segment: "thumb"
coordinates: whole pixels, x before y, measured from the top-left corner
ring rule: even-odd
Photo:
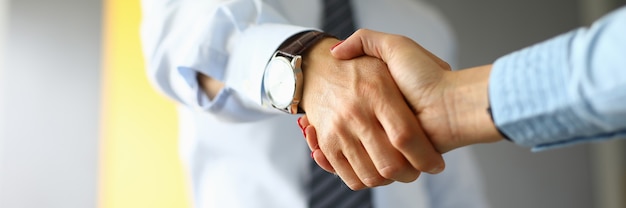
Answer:
[[[409,38],[403,36],[391,34],[365,29],[360,29],[345,40],[339,43],[331,49],[331,53],[335,58],[342,59],[350,59],[365,55],[372,56],[380,59],[387,63],[395,61],[401,61],[419,57],[428,57],[437,64],[441,68],[449,71],[450,67],[448,63],[444,61]]]
[[[374,57],[385,60],[385,53],[380,52],[385,48],[384,33],[374,31],[365,29],[360,29],[345,40],[339,43],[331,49],[331,53],[335,58],[342,59],[350,59],[365,55],[373,56]]]

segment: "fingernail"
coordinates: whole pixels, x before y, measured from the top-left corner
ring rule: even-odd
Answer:
[[[313,160],[314,158],[314,151],[311,151],[310,156]]]
[[[297,123],[300,128],[303,129],[302,124],[301,126],[301,121],[302,117],[300,117],[297,119]]]
[[[431,174],[437,174],[442,172],[444,168],[445,167],[441,165],[435,168],[428,172]]]
[[[344,42],[343,40],[337,43],[332,47],[331,48],[330,50],[332,51],[333,49],[339,45]]]

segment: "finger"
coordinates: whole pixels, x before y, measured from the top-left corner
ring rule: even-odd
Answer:
[[[411,110],[406,106],[381,105],[381,107],[377,112],[377,116],[389,138],[391,145],[401,152],[404,157],[409,161],[412,166],[421,171],[433,174],[439,173],[444,169],[445,165],[444,161],[441,155],[434,147],[421,129],[421,126],[414,116],[405,116],[408,115],[413,115]]]
[[[344,182],[347,186],[354,190],[364,188],[365,186],[361,181],[354,171],[352,167],[342,152],[343,148],[342,141],[341,139],[346,137],[348,135],[347,128],[336,128],[330,136],[320,137],[319,146],[319,152],[323,153],[323,155],[329,163],[331,167],[333,167],[334,171]],[[313,152],[313,157],[319,156],[318,150]],[[328,171],[327,167],[323,164],[322,168]],[[314,129],[309,129],[309,133],[314,133],[310,131]],[[323,161],[317,161],[319,165]]]
[[[310,125],[306,125],[308,126],[304,126],[303,133],[305,136],[305,138],[310,150],[313,151],[317,149],[319,149],[319,145],[316,131],[315,130],[314,126]]]
[[[321,168],[330,173],[331,173],[335,174],[336,171],[334,169],[321,150],[322,149],[316,149],[312,151],[312,156],[315,161],[320,167]]]
[[[352,130],[338,123],[338,125],[333,135],[333,137],[325,138],[327,142],[319,143],[321,150],[339,177],[343,180],[345,184],[353,190],[358,190],[367,187],[372,187],[381,185],[387,183],[386,179],[379,175],[375,167],[358,139],[352,136]],[[355,120],[360,120],[359,115],[365,115],[363,114],[357,114]]]
[[[382,176],[377,169],[368,153],[362,145],[360,140],[354,139],[351,145],[355,148],[344,148],[344,154],[346,158],[352,167],[355,173],[359,178],[364,185],[368,187],[374,187],[383,185],[388,184],[391,180]]]
[[[420,171],[436,174],[442,171],[445,165],[442,156],[434,147],[426,136],[413,112],[408,106],[398,88],[393,83],[395,82],[388,77],[387,83],[392,83],[383,89],[383,93],[387,95],[386,101],[381,101],[375,104],[374,110],[377,118],[389,139],[391,145],[403,155],[413,167]]]
[[[369,146],[372,150],[380,155],[396,155],[395,159],[403,161],[401,154],[390,145],[387,145],[388,148],[382,148],[375,142],[376,140],[385,141],[384,130],[380,126],[375,116],[368,107],[368,113],[365,113],[366,110],[362,108],[355,108],[349,111],[351,116],[347,122],[338,123],[337,127],[342,127],[342,124],[350,124],[350,128],[338,128],[347,130],[341,135],[353,135],[345,137],[337,143],[341,149],[343,154],[350,164],[354,172],[358,176],[362,183],[368,187],[372,187],[384,185],[390,183],[392,178],[381,175],[376,165],[370,156],[372,153],[367,150],[362,141],[370,141]],[[337,166],[332,166],[336,168]]]
[[[384,178],[402,182],[411,182],[417,179],[420,174],[420,172],[410,164],[398,150],[393,146],[385,133],[385,131],[378,122],[374,122],[374,124],[368,124],[368,128],[356,133],[356,135],[361,135],[361,141],[364,148],[366,150],[374,165],[378,174]]]
[[[310,125],[306,116],[302,116],[299,120],[298,123],[303,126],[304,135],[308,145],[311,151],[311,156],[321,168],[331,173],[335,173],[334,169],[321,150],[318,145],[317,135],[314,126]]]
[[[304,129],[304,127],[309,126],[310,124],[309,120],[308,122],[308,117],[305,115],[301,116],[298,120],[298,123],[301,128]]]
[[[362,189],[366,187],[361,181],[354,171],[352,167],[348,161],[342,153],[338,152],[339,153],[325,155],[328,159],[331,166],[334,167],[335,172],[344,182],[349,188],[353,190],[357,190]]]

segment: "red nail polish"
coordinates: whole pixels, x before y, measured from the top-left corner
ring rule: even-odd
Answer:
[[[333,49],[339,45],[344,42],[343,40],[337,43],[332,47],[331,48],[330,50],[332,51]]]
[[[313,160],[314,158],[314,150],[313,152],[312,150],[310,155]]]
[[[302,117],[300,117],[297,119],[297,123],[299,127],[303,130],[303,126],[301,125],[301,121]]]
[[[304,129],[302,129],[302,132],[305,138],[307,137],[306,132],[306,130]]]

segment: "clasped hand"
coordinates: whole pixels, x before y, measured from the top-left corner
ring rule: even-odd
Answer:
[[[351,189],[359,189],[388,184],[394,181],[410,182],[415,180],[421,171],[438,172],[443,168],[443,160],[440,154],[434,149],[421,130],[417,120],[408,106],[390,74],[386,64],[377,58],[365,56],[342,60],[332,57],[329,50],[339,40],[329,38],[321,41],[309,52],[303,62],[304,89],[301,107],[307,112],[306,125],[313,124],[317,131],[309,134],[315,141],[309,142],[311,149],[321,149],[324,153],[312,152],[324,161],[329,165],[321,167],[333,167],[332,172],[340,176]],[[417,152],[407,150],[419,148]],[[420,158],[430,158],[425,160]]]
[[[416,180],[421,171],[436,174],[444,170],[442,154],[455,148],[478,142],[496,141],[498,136],[494,129],[477,127],[490,117],[485,116],[488,103],[485,98],[490,68],[472,70],[472,74],[451,72],[449,65],[407,37],[364,30],[359,30],[342,43],[329,39],[319,44],[329,52],[311,56],[303,63],[305,82],[302,106],[307,113],[298,122],[304,133],[313,157],[320,167],[331,173],[335,173],[353,190],[384,185],[394,181],[409,182]],[[467,99],[474,95],[482,99]],[[335,60],[323,63],[322,59]],[[328,78],[328,72],[335,77]]]

